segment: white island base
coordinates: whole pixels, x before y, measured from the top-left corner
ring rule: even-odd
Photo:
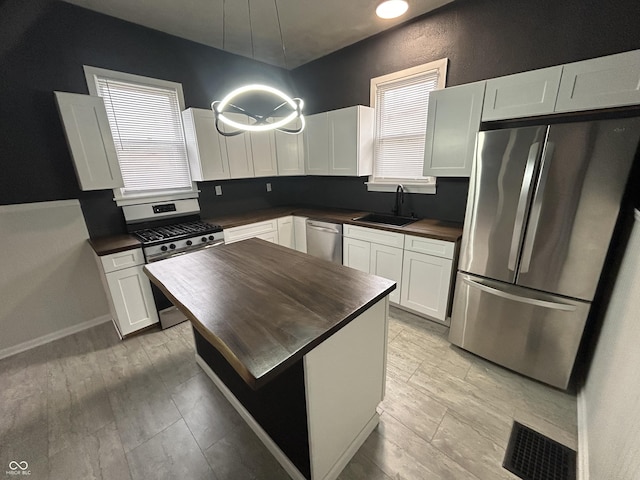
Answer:
[[[304,475],[228,387],[198,352],[196,359],[198,363],[292,478],[298,480],[334,480],[338,476],[377,425],[379,417],[376,409],[384,396],[385,383],[388,316],[388,296],[379,301],[306,354],[302,360],[304,372],[304,389],[306,405],[306,428],[308,432],[308,461],[310,465],[310,477]]]

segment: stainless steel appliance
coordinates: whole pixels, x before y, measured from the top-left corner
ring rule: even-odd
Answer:
[[[578,348],[618,216],[621,201],[640,138],[640,118],[629,118],[479,132],[476,158],[472,175],[455,290],[449,338],[452,343],[513,370],[559,388],[567,388]]]
[[[140,240],[147,264],[175,256],[189,253],[201,249],[213,247],[224,244],[224,238],[222,228],[217,225],[212,225],[200,220],[199,215],[199,206],[196,199],[189,199],[162,203],[127,206],[123,208],[129,232]],[[166,297],[158,288],[152,285],[154,299],[162,328],[167,328],[182,322],[187,319]]]
[[[313,256],[336,263],[342,264],[342,225],[334,223],[306,219],[306,231],[307,253]]]

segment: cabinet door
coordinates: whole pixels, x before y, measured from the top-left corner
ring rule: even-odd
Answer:
[[[118,188],[124,186],[122,177],[104,103],[101,97],[61,92],[55,92],[59,112],[74,165],[76,174],[80,187],[84,191]]]
[[[294,227],[293,216],[288,216],[277,219],[278,231],[278,244],[293,249],[295,246]]]
[[[562,65],[548,68],[530,71],[512,75],[487,80],[485,98],[483,106],[482,121],[488,121],[548,114],[554,112],[555,105],[562,72]]]
[[[452,270],[452,260],[413,252],[405,251],[404,253],[400,302],[401,305],[445,323],[448,303]]]
[[[564,65],[555,111],[562,112],[640,104],[640,50],[613,55]]]
[[[357,139],[358,141],[358,107],[350,107],[328,112],[329,136],[329,175],[357,176],[358,156]]]
[[[425,148],[424,176],[453,177],[469,177],[471,173],[471,168],[474,155],[476,139],[480,123],[486,82],[479,82],[466,85],[433,91],[429,97],[429,102]]]
[[[305,175],[304,152],[304,133],[300,134],[287,134],[276,130],[275,136],[277,163],[279,176],[294,175]]]
[[[279,235],[277,231],[273,231],[273,232],[266,233],[264,234],[258,235],[257,234],[255,238],[259,238],[272,243],[279,244]]]
[[[216,131],[214,114],[211,110],[190,108],[182,112],[183,123],[185,132],[185,138],[192,179],[196,181],[204,181],[226,179],[230,178],[229,166],[224,138]]]
[[[328,118],[327,112],[306,116],[306,127],[304,131],[305,157],[305,170],[307,175],[328,175],[329,171],[329,141]]]
[[[400,297],[402,276],[403,256],[403,249],[372,243],[370,255],[370,273],[397,282],[396,289],[390,294],[389,299],[391,302],[400,303]]]
[[[112,272],[106,274],[107,283],[117,318],[115,320],[122,335],[126,335],[159,321],[148,277],[143,272],[143,265]]]
[[[368,273],[370,272],[370,261],[371,243],[355,239],[345,237],[343,240],[343,265]]]
[[[225,137],[225,141],[228,158],[230,174],[230,178],[245,178],[254,176],[251,142],[251,138],[249,133],[245,133],[238,135],[229,137]],[[240,123],[247,123],[246,117],[241,114],[225,113],[229,118]],[[221,123],[221,127],[225,132],[233,129]]]
[[[303,217],[293,216],[294,224],[295,250],[305,253],[307,253],[306,234],[306,223],[307,217]]]
[[[251,147],[253,163],[254,176],[259,177],[276,176],[278,173],[275,140],[275,136],[273,131],[267,131],[265,132],[251,132],[249,135],[251,142]]]

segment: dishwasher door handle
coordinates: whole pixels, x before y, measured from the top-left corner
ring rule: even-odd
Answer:
[[[306,227],[314,230],[321,231],[334,234],[340,234],[340,231],[336,229],[332,229],[324,227],[316,226],[312,224],[308,223]]]

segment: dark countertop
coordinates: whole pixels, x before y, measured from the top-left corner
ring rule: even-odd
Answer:
[[[224,228],[229,228],[285,216],[292,215],[308,217],[313,219],[360,226],[431,238],[452,242],[456,242],[462,237],[462,224],[431,219],[422,219],[403,227],[391,226],[352,220],[372,212],[364,211],[319,208],[285,207],[276,207],[242,214],[221,216],[206,219],[207,222],[220,225]]]
[[[102,256],[123,251],[130,250],[137,248],[141,248],[141,244],[139,240],[133,236],[128,234],[120,234],[122,235],[117,235],[93,238],[88,240],[91,246],[97,255]]]
[[[255,238],[172,258],[144,266],[146,274],[191,321],[200,334],[221,353],[251,388],[257,389],[277,376],[315,347],[396,288],[395,282],[370,275]]]
[[[397,227],[352,220],[372,212],[363,211],[321,208],[292,207],[277,207],[238,214],[220,216],[203,219],[208,223],[220,225],[225,229],[273,219],[290,215],[303,216],[318,220],[354,225],[383,230],[453,242],[457,242],[462,237],[462,224],[431,219],[422,219],[403,227]],[[120,235],[96,238],[89,241],[95,252],[100,256],[140,247],[140,243],[134,236],[126,235]]]

